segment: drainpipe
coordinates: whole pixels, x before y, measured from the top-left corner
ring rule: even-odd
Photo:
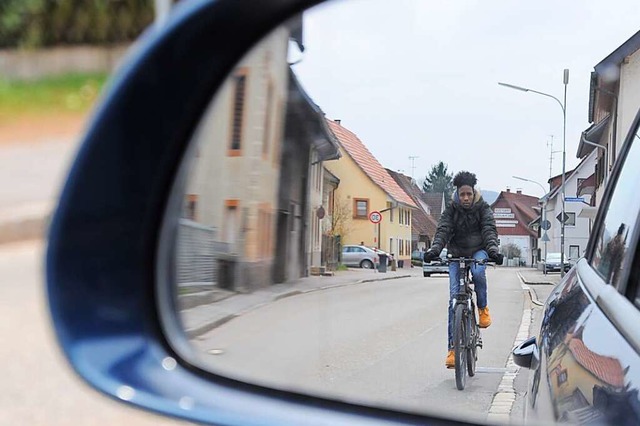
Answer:
[[[590,145],[603,150],[606,159],[607,167],[605,167],[604,185],[606,188],[606,184],[608,179],[609,171],[608,172],[609,163],[608,165],[609,155],[608,149],[606,146],[587,140],[585,134],[587,133],[583,131],[581,135],[581,139],[584,144]],[[615,145],[614,148],[615,150]]]

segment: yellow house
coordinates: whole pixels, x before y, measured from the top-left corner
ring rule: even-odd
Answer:
[[[581,420],[580,415],[590,415],[591,410],[584,410],[590,407],[597,407],[596,394],[600,392],[620,396],[625,392],[625,370],[618,359],[593,352],[582,340],[582,329],[570,335],[553,350],[549,358],[548,371],[549,382],[559,415],[561,420]]]
[[[334,204],[332,214],[341,216],[344,223],[340,223],[342,244],[362,244],[394,254],[396,259],[405,261],[406,265],[410,264],[412,234],[411,229],[412,210],[418,208],[411,198],[395,181],[356,135],[341,125],[339,120],[328,120],[329,126],[338,139],[342,156],[340,160],[325,163],[325,168],[341,181],[334,195]],[[380,212],[382,220],[377,224],[372,222],[370,216],[371,212]]]

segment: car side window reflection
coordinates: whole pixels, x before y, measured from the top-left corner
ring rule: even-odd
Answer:
[[[629,240],[634,231],[640,209],[640,199],[637,195],[637,186],[640,181],[640,145],[637,134],[631,146],[611,197],[610,201],[606,207],[607,211],[603,225],[599,232],[591,264],[607,283],[618,286],[621,273],[633,257],[629,250]]]

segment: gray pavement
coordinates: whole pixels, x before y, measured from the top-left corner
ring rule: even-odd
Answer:
[[[77,148],[77,140],[74,138],[36,142],[25,141],[0,146],[0,244],[18,241],[42,238],[45,233],[50,216],[59,196],[61,189]]]
[[[223,324],[236,317],[269,303],[286,297],[304,293],[337,287],[375,281],[404,278],[412,276],[422,276],[422,270],[418,267],[412,268],[399,268],[395,271],[388,271],[384,273],[370,270],[352,269],[337,272],[332,276],[315,276],[302,278],[285,284],[278,284],[247,294],[237,293],[215,288],[204,291],[180,296],[181,317],[185,331],[190,338],[194,338]],[[560,274],[549,274],[545,275],[540,271],[530,268],[508,268],[516,271],[525,284],[532,286],[530,290],[533,294],[533,298],[543,303],[550,291],[560,280]],[[539,289],[542,285],[549,288],[543,290]]]
[[[353,269],[335,272],[333,276],[310,276],[286,283],[273,285],[248,294],[230,292],[225,290],[208,290],[207,297],[214,303],[204,303],[181,311],[181,317],[184,328],[190,338],[200,335],[234,318],[266,304],[290,296],[326,289],[369,282],[404,278],[414,276],[422,276],[422,269],[417,267],[412,268],[409,267],[383,273],[373,270]],[[179,298],[190,298],[194,295],[184,295]]]

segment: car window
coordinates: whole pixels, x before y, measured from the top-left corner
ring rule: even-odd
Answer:
[[[637,194],[637,186],[640,181],[640,143],[637,143],[638,135],[636,135],[635,141],[630,148],[606,209],[607,212],[602,226],[597,237],[591,264],[607,283],[618,286],[621,273],[628,265],[632,257],[629,253],[628,247],[629,241],[637,225],[638,213],[640,209],[640,198]]]
[[[358,247],[355,247],[354,250],[355,252],[364,253],[366,252],[366,250],[362,248]]]

